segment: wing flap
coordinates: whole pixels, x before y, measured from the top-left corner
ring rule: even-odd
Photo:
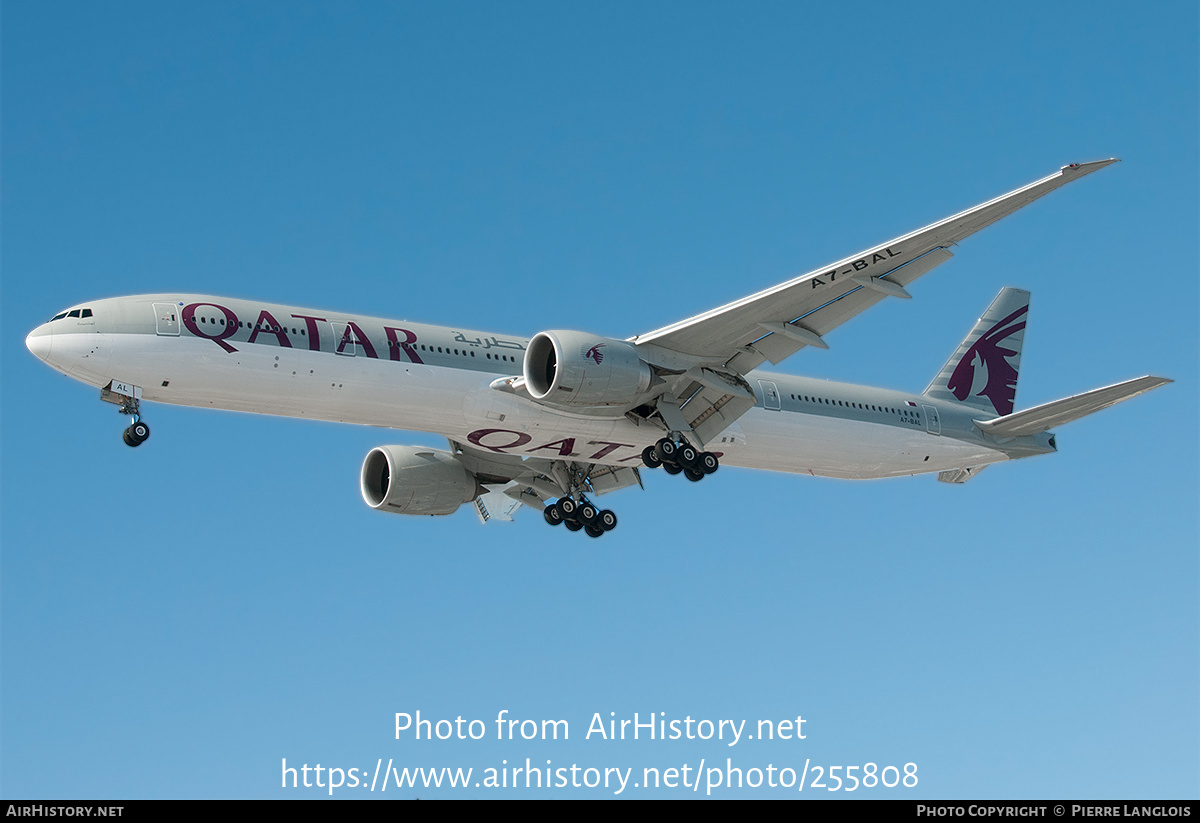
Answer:
[[[748,351],[739,351],[738,356],[746,355],[747,358],[759,358],[767,360],[776,365],[806,345],[804,343],[777,333],[767,333],[762,337],[751,342],[745,347]],[[738,362],[748,362],[746,359]]]
[[[1138,378],[1048,403],[1026,410],[990,420],[976,421],[975,425],[987,434],[1013,437],[1037,434],[1088,415],[1174,381],[1166,378],[1150,376]]]
[[[511,522],[514,514],[523,505],[532,505],[536,507],[541,505],[540,501],[529,495],[523,495],[515,483],[510,483],[505,486],[491,490],[475,498],[474,503],[477,515],[482,523],[486,524],[490,521]]]
[[[640,475],[636,467],[600,466],[594,466],[588,477],[593,492],[598,496],[636,484],[641,485]]]
[[[987,467],[987,464],[981,466],[969,467],[942,471],[938,473],[938,481],[953,484],[961,484],[966,482]]]

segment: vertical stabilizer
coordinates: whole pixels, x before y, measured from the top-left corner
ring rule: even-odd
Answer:
[[[1031,293],[1017,288],[1004,288],[989,307],[925,391],[925,395],[933,398],[956,401],[998,416],[1008,415],[1013,411],[1022,348]]]

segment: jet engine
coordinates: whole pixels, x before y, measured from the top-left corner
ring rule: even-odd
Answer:
[[[636,347],[630,343],[574,331],[557,330],[538,333],[530,342],[523,363],[523,373],[527,389],[533,398],[548,405],[563,407],[632,405],[649,388],[652,378],[651,368],[639,357]]]
[[[447,515],[453,513],[460,505],[473,499],[480,490],[475,477],[450,453],[438,450],[408,446],[382,446],[374,449],[367,455],[361,470],[361,492],[366,503],[373,508],[386,512],[419,515]]]

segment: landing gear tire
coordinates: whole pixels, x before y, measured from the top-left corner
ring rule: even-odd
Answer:
[[[584,528],[584,525],[575,520],[564,520],[563,523],[569,531],[575,532],[580,530]]]
[[[588,536],[595,538],[599,537],[604,533],[604,529],[595,525],[588,524],[584,528]]]
[[[676,461],[686,468],[691,468],[695,467],[699,456],[695,448],[685,443],[678,449]]]
[[[605,531],[610,531],[616,527],[617,523],[617,518],[614,512],[610,510],[602,510],[596,519],[595,524]]]
[[[655,446],[655,452],[661,462],[666,464],[674,461],[678,450],[678,445],[668,438],[663,438],[658,441]]]
[[[668,474],[675,475],[679,474],[683,470],[682,467],[673,463],[665,462],[661,466]]]
[[[137,447],[147,439],[150,433],[149,428],[145,423],[139,421],[134,423],[125,429],[123,433],[123,439],[126,444],[132,447]]]
[[[543,512],[544,518],[547,523],[552,526],[556,526],[562,524],[564,521],[562,516],[555,505],[551,505],[546,507]]]
[[[574,521],[579,505],[575,500],[569,497],[563,497],[555,504],[558,511],[564,521]]]
[[[695,482],[700,481],[704,476],[704,472],[690,468],[685,468],[684,473],[688,480]]]
[[[586,525],[591,525],[595,520],[599,513],[595,505],[585,501],[579,507],[576,516],[578,520]]]
[[[109,398],[104,397],[106,392],[102,391],[101,398],[119,404],[118,413],[131,417],[131,423],[123,432],[123,440],[129,447],[136,447],[149,438],[150,432],[149,426],[143,422],[140,416],[140,401],[136,397],[124,395],[118,397],[110,394]]]
[[[658,457],[655,446],[649,446],[644,449],[642,453],[642,459],[645,466],[652,469],[657,468],[663,465],[662,460]]]
[[[699,463],[697,467],[705,474],[713,474],[719,467],[719,461],[715,454],[708,452],[703,452],[699,458]]]

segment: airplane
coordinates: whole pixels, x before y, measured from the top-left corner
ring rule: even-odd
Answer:
[[[540,510],[547,523],[598,537],[617,526],[617,516],[589,498],[642,483],[641,469],[659,468],[697,482],[725,465],[862,480],[936,472],[940,481],[962,484],[993,463],[1057,451],[1053,428],[1173,381],[1148,375],[1017,412],[1013,407],[1030,293],[1004,287],[922,394],[917,394],[760,371],[807,347],[828,348],[826,334],[879,301],[911,297],[906,286],[952,257],[949,247],[1049,192],[1118,160],[1066,165],[1056,173],[961,213],[750,296],[625,341],[573,330],[546,330],[529,338],[214,296],[172,293],[98,299],[61,311],[27,335],[27,348],[52,367],[91,386],[133,420],[122,436],[134,448],[150,437],[140,404],[147,401],[440,433],[449,440],[448,450],[387,444],[370,450],[361,468],[360,488],[367,505],[382,512],[445,516],[472,501],[481,521],[508,520],[524,505]]]

